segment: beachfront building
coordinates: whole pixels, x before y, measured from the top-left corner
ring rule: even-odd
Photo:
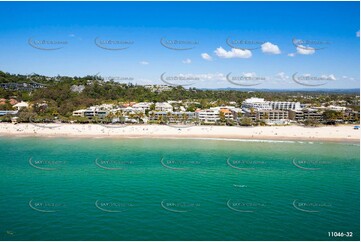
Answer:
[[[245,112],[240,108],[234,108],[230,109],[230,110],[233,116],[233,120],[237,121],[239,123]]]
[[[212,109],[200,110],[196,110],[196,116],[198,120],[202,123],[215,123],[219,121],[220,119],[219,115],[219,111],[218,109],[210,108]]]
[[[84,117],[84,113],[86,110],[87,109],[83,109],[79,110],[73,111],[72,116],[79,117]]]
[[[263,111],[258,111],[256,115],[256,119],[260,120],[264,120],[266,123],[271,125],[274,124],[286,124],[289,122],[289,118],[288,111],[280,110],[261,110]]]
[[[105,110],[93,109],[86,109],[84,113],[84,117],[92,118],[93,117],[97,117],[102,118],[106,117],[109,112]]]
[[[347,109],[344,113],[344,120],[347,120],[349,122],[355,122],[360,120],[360,113],[356,111],[350,110],[352,109]]]
[[[153,103],[145,102],[139,102],[141,103],[137,103],[132,106],[133,109],[138,110],[142,110],[143,112],[144,114],[146,110],[150,110],[150,108],[152,104]]]
[[[103,118],[108,115],[109,111],[100,109],[95,107],[91,107],[87,109],[84,109],[73,111],[72,115],[76,117],[85,117],[89,118],[98,117]]]
[[[304,119],[303,111],[301,110],[289,110],[289,119],[297,122],[305,120]]]
[[[158,121],[156,122],[173,123],[189,123],[195,121],[196,115],[195,117],[195,112],[174,112],[156,111],[152,111],[150,112],[149,113],[149,121],[154,121],[152,122]]]
[[[166,102],[157,102],[155,105],[155,110],[157,111],[172,112],[173,110],[173,106],[170,104]]]
[[[308,108],[303,108],[305,109],[297,110],[289,110],[289,117],[290,119],[295,121],[300,122],[307,120],[310,120],[321,121],[322,117],[322,113],[320,112],[316,109]]]
[[[252,120],[253,122],[258,120],[262,120],[268,124],[272,125],[273,124],[287,124],[289,121],[289,116],[288,109],[297,109],[300,107],[300,103],[292,102],[272,102],[266,101],[262,98],[251,98],[245,100],[242,104],[243,116]]]
[[[310,120],[321,121],[322,117],[322,113],[320,113],[317,109],[307,108],[302,110],[304,111],[303,112],[304,120]]]
[[[233,114],[230,108],[222,107],[219,110],[220,114],[223,114],[226,120],[233,120]]]

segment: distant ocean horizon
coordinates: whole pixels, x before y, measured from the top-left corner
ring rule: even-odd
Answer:
[[[354,143],[243,140],[179,139],[104,139],[16,137],[0,137],[1,158],[0,163],[0,240],[180,240],[360,240],[359,198],[360,146]],[[343,232],[343,237],[332,237],[332,232]]]

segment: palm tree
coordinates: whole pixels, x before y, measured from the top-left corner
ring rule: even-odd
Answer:
[[[106,121],[109,122],[109,121],[112,122],[112,121],[115,116],[116,115],[112,112],[109,112],[105,117]]]
[[[164,120],[163,115],[159,115],[158,118],[158,123],[160,124],[164,123]]]
[[[138,116],[134,113],[130,113],[129,116],[130,119],[132,120],[136,118]]]
[[[155,116],[154,112],[150,111],[152,112],[149,112],[149,116],[152,121],[153,121]]]
[[[143,119],[145,116],[146,115],[142,112],[138,112],[137,114],[138,118],[138,122],[140,122],[142,119],[143,121]]]
[[[268,120],[269,119],[269,115],[267,111],[264,115],[264,120]]]
[[[171,112],[167,112],[166,117],[167,122],[169,122],[170,118],[172,115],[172,113]]]
[[[187,123],[188,119],[188,117],[186,113],[182,113],[182,121],[185,125]]]

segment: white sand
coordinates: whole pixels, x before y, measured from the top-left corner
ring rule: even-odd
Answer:
[[[178,127],[172,127],[164,125],[131,125],[125,126],[110,125],[104,126],[97,124],[41,124],[21,123],[16,125],[8,123],[0,123],[0,135],[11,136],[29,136],[62,137],[66,136],[73,137],[115,137],[122,138],[133,137],[156,138],[216,138],[239,139],[281,140],[297,140],[320,141],[340,141],[359,142],[360,138],[360,130],[353,130],[354,125],[327,126],[314,128],[310,127],[304,127],[295,125],[291,126],[239,127],[217,126],[200,126],[186,127],[182,126]]]

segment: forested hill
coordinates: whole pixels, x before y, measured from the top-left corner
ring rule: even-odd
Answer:
[[[62,115],[71,115],[71,112],[77,109],[83,108],[103,103],[140,102],[160,102],[172,100],[196,101],[200,103],[198,108],[207,108],[216,105],[227,104],[232,101],[240,105],[246,98],[257,97],[265,98],[266,100],[299,101],[303,103],[313,103],[316,105],[320,103],[340,100],[344,100],[351,106],[358,106],[355,99],[355,94],[345,94],[305,92],[272,92],[240,90],[204,90],[192,88],[186,89],[180,86],[175,86],[165,91],[155,91],[140,85],[130,83],[126,84],[112,81],[104,81],[100,76],[71,77],[63,76],[49,77],[36,74],[26,75],[16,75],[0,71],[0,97],[5,99],[14,98],[19,101],[28,101],[32,103],[47,102],[50,107]]]

